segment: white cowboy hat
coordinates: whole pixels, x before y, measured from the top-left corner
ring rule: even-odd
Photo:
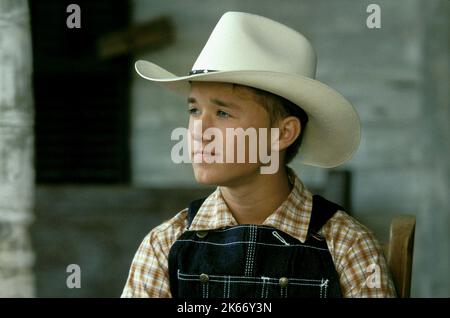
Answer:
[[[267,91],[283,97],[302,107],[307,114],[309,119],[306,126],[298,158],[304,164],[322,167],[335,167],[350,159],[357,150],[360,140],[360,125],[359,118],[351,103],[335,90],[315,79],[316,65],[316,54],[310,42],[302,35],[296,31],[268,18],[241,12],[227,12],[220,19],[192,68],[188,76],[177,76],[150,62],[140,60],[135,63],[136,71],[145,79],[156,82],[183,95],[190,94],[190,81],[226,82],[244,85]]]

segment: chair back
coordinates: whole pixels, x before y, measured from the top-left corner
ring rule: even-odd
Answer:
[[[411,278],[413,254],[415,225],[416,223],[416,217],[411,215],[398,215],[392,220],[390,228],[390,235],[389,242],[384,245],[384,250],[386,258],[399,299],[400,298],[410,298]]]

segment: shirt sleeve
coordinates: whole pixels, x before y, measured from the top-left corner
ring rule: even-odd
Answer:
[[[389,270],[381,247],[371,231],[344,212],[338,212],[324,227],[324,233],[340,279],[341,290],[343,297],[362,298],[379,298],[396,297],[395,287],[391,279]]]
[[[396,294],[385,259],[380,246],[374,237],[366,233],[362,233],[355,241],[341,260],[339,267],[341,269],[340,280],[344,297],[371,298],[381,298],[396,297]]]
[[[131,265],[127,281],[121,296],[123,298],[144,298],[148,297],[163,298],[167,298],[171,297],[169,284],[168,269],[168,257],[167,248],[164,248],[158,238],[155,230],[153,230],[144,238],[135,255]]]

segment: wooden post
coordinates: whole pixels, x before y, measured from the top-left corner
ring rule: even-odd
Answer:
[[[34,256],[31,247],[28,231],[28,227],[32,220],[32,213],[34,186],[33,153],[33,118],[31,74],[32,70],[32,55],[28,5],[27,0],[0,0],[0,297],[34,297],[34,286],[32,268]]]

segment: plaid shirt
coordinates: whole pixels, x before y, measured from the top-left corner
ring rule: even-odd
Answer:
[[[386,262],[381,248],[371,232],[364,226],[342,211],[338,211],[323,227],[320,234],[325,238],[340,279],[341,290],[344,297],[396,297],[395,290],[389,274]],[[168,256],[171,246],[186,229],[187,225],[187,209],[184,209],[171,219],[154,228],[144,239],[134,257],[126,284],[121,297],[171,297],[169,284],[168,263]],[[289,169],[289,174],[294,186],[288,198],[264,221],[263,225],[274,227],[298,239],[303,243],[306,239],[312,208],[312,195],[304,186],[293,170]],[[205,201],[197,213],[191,224],[190,230],[209,230],[238,225],[224,200],[218,187]]]

